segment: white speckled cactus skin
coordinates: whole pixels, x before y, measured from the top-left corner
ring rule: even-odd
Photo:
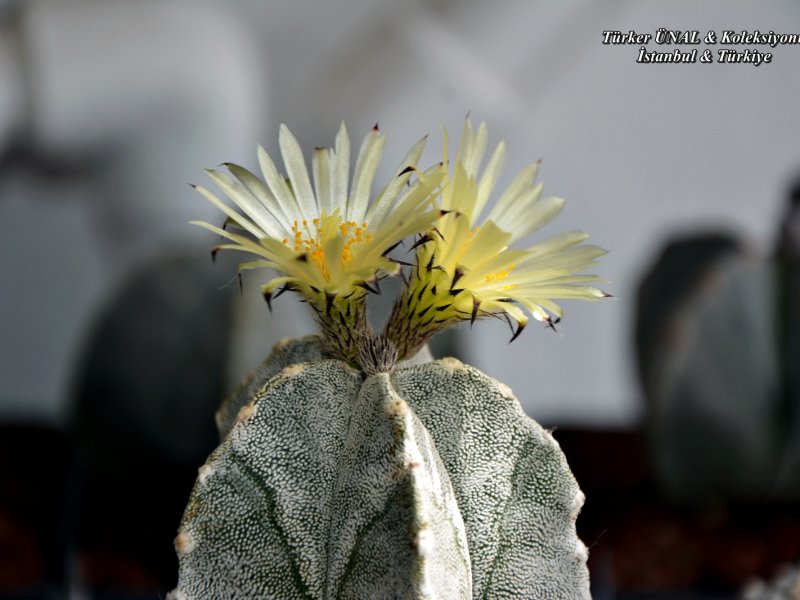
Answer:
[[[378,599],[468,599],[523,598],[577,600],[590,597],[586,548],[576,536],[575,521],[584,499],[554,438],[524,414],[510,390],[475,369],[452,359],[399,367],[392,372],[368,376],[326,356],[315,338],[301,339],[280,346],[222,408],[217,419],[223,441],[201,468],[175,542],[180,561],[179,582],[171,598]]]

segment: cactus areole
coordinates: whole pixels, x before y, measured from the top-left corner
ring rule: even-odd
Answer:
[[[508,248],[558,215],[564,200],[541,197],[542,185],[535,183],[538,162],[522,172],[502,194],[483,222],[478,222],[500,175],[506,147],[500,143],[479,175],[488,140],[485,124],[474,130],[468,119],[454,163],[448,160],[446,134],[442,162],[424,171],[417,167],[426,139],[412,147],[385,188],[370,202],[372,182],[386,139],[375,127],[362,142],[350,182],[350,142],[343,125],[333,147],[314,150],[311,178],[297,140],[282,126],[280,144],[287,176],[282,175],[265,151],[258,149],[263,180],[237,165],[226,165],[230,173],[208,172],[239,212],[202,187],[197,189],[228,216],[225,228],[197,223],[227,239],[212,250],[237,249],[258,256],[239,269],[268,268],[279,274],[261,288],[268,304],[284,291],[294,291],[308,303],[320,327],[320,335],[282,342],[222,405],[216,417],[222,443],[201,467],[174,544],[179,558],[178,584],[170,598],[379,599],[589,599],[587,549],[576,535],[575,523],[584,498],[554,437],[525,415],[509,387],[454,359],[422,360],[415,356],[433,334],[456,323],[492,316],[509,322],[515,339],[531,316],[553,327],[563,315],[555,299],[598,299],[608,295],[589,284],[603,280],[583,273],[603,252],[578,231],[558,235],[521,250]],[[375,334],[366,323],[366,299],[386,276],[402,274],[405,285],[382,332]],[[407,238],[414,262],[396,260],[391,252]]]

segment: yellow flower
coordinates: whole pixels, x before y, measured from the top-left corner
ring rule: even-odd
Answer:
[[[467,119],[452,171],[442,189],[441,208],[448,213],[416,242],[417,258],[409,283],[394,309],[384,334],[398,346],[400,358],[411,355],[437,331],[462,321],[491,316],[516,321],[514,340],[528,322],[527,313],[551,326],[561,318],[563,309],[553,300],[574,299],[596,300],[608,296],[605,292],[588,284],[604,280],[598,277],[580,273],[596,264],[595,260],[606,251],[596,246],[582,244],[589,236],[579,231],[560,234],[525,249],[511,249],[511,245],[541,228],[558,215],[565,201],[556,197],[542,198],[542,184],[535,182],[539,164],[534,163],[522,171],[500,196],[483,221],[479,221],[500,176],[505,156],[505,143],[497,146],[479,177],[479,170],[486,151],[488,134],[483,122],[475,132]],[[447,135],[444,131],[443,169],[448,170]]]
[[[357,352],[355,335],[366,327],[364,298],[380,278],[397,273],[400,265],[385,256],[389,250],[410,235],[426,230],[440,216],[433,200],[442,177],[437,168],[426,174],[419,173],[415,166],[424,148],[424,139],[411,148],[393,177],[374,200],[370,202],[373,179],[384,149],[385,137],[376,127],[367,134],[358,152],[353,177],[350,183],[350,142],[343,123],[332,148],[315,148],[312,161],[313,185],[299,143],[284,124],[280,127],[279,145],[288,176],[284,177],[262,147],[257,150],[263,181],[243,167],[225,163],[230,175],[213,169],[206,172],[239,210],[228,205],[204,187],[195,186],[200,193],[227,216],[226,229],[203,222],[192,222],[225,238],[230,242],[214,246],[212,253],[222,250],[239,250],[256,255],[258,259],[240,264],[239,269],[270,268],[279,275],[261,287],[267,301],[287,289],[299,293],[313,307],[327,339],[342,357],[351,361]]]

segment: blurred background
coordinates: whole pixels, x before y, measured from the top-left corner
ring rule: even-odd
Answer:
[[[611,250],[594,271],[608,279],[615,298],[598,304],[567,302],[559,331],[531,327],[510,347],[508,329],[491,321],[438,339],[433,351],[456,355],[511,386],[530,415],[555,433],[588,498],[578,529],[589,548],[595,598],[768,598],[777,587],[789,588],[800,556],[800,124],[800,46],[757,47],[773,53],[772,64],[636,64],[639,45],[603,46],[604,29],[654,33],[656,28],[800,33],[800,6],[796,2],[516,1],[395,0],[194,1],[0,0],[0,432],[0,598],[162,598],[176,581],[172,540],[198,467],[216,443],[212,416],[221,398],[283,338],[312,332],[306,309],[287,294],[269,315],[257,291],[261,274],[246,277],[242,295],[232,278],[237,257],[220,255],[213,269],[208,255],[212,237],[186,222],[220,218],[186,183],[207,183],[202,169],[230,160],[254,169],[256,143],[276,153],[278,124],[287,123],[305,148],[331,144],[341,119],[357,139],[377,121],[390,138],[378,179],[387,178],[409,145],[430,132],[428,163],[438,160],[442,124],[456,140],[466,114],[489,124],[490,143],[506,139],[509,149],[505,180],[539,157],[546,193],[566,197],[566,210],[536,238],[572,229],[589,230],[593,242]]]

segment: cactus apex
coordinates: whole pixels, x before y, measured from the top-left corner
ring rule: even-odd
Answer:
[[[276,353],[282,350],[288,346],[294,339],[289,337],[284,337],[274,344],[272,348],[272,353]]]
[[[214,416],[215,424],[218,430],[222,428],[224,424],[224,420],[225,418],[222,410],[220,409],[216,411]]]
[[[585,494],[581,490],[577,490],[570,503],[570,516],[573,520],[577,520],[577,518],[584,504],[585,500]]]
[[[236,426],[243,423],[250,418],[255,411],[255,402],[250,402],[243,406],[239,411],[236,418]]]
[[[542,429],[544,441],[555,447],[560,449],[560,445],[553,435],[553,429],[549,428]]]
[[[446,357],[439,360],[438,363],[443,366],[447,370],[452,372],[455,371],[462,370],[466,367],[462,362],[457,359],[453,357]]]
[[[283,369],[280,373],[281,378],[290,378],[300,374],[306,369],[305,365],[301,364],[291,364]]]
[[[405,416],[408,410],[408,405],[401,397],[395,394],[392,394],[386,403],[385,408],[386,415],[392,418],[401,418]]]
[[[584,543],[579,539],[576,542],[575,557],[584,563],[588,560],[588,549]]]
[[[434,548],[434,540],[430,528],[427,524],[423,524],[418,530],[414,540],[414,544],[418,552],[421,557],[426,557],[431,555]]]
[[[180,558],[192,552],[195,548],[195,541],[184,531],[180,531],[174,540],[174,547],[179,558]]]
[[[198,480],[201,485],[205,485],[208,479],[214,474],[215,470],[211,464],[205,464],[199,468],[198,473]]]
[[[498,382],[498,386],[503,396],[508,399],[514,399],[515,396],[511,387],[506,384],[502,382]]]

